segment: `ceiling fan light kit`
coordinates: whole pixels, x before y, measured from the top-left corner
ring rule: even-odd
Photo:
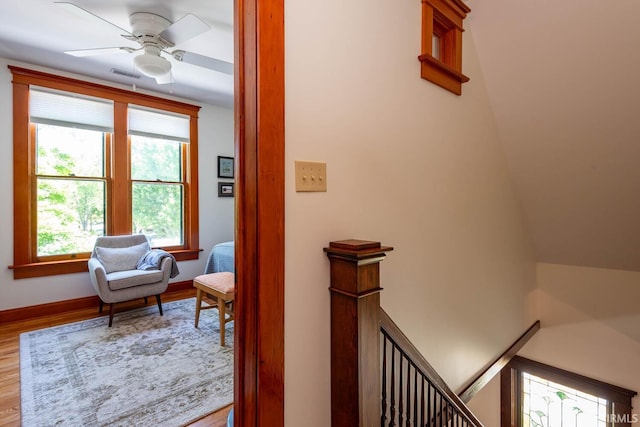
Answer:
[[[171,71],[171,63],[166,59],[158,55],[148,54],[146,53],[139,55],[134,58],[134,63],[136,67],[140,72],[149,77],[155,78],[163,76],[167,74]]]
[[[142,54],[135,56],[133,60],[135,66],[142,74],[155,79],[158,84],[172,83],[172,64],[163,54],[173,60],[198,66],[229,75],[233,75],[233,63],[181,50],[168,51],[176,45],[210,30],[211,26],[194,15],[188,14],[173,23],[167,19],[157,14],[145,12],[136,12],[129,15],[130,32],[71,2],[53,2],[87,18],[109,24],[114,28],[127,40],[138,43],[140,47],[136,49],[128,46],[64,51],[68,54],[79,57],[126,52],[130,53],[142,50]]]

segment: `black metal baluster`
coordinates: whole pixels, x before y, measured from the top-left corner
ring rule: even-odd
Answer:
[[[403,373],[403,367],[404,355],[400,350],[400,355],[399,378],[399,388],[398,411],[398,425],[401,426],[403,425],[404,416],[403,415],[404,407],[403,394],[404,390],[403,381],[404,374]]]
[[[432,418],[433,414],[432,407],[432,399],[431,384],[429,381],[428,385],[428,389],[427,408],[427,413],[428,427],[432,427]]]
[[[387,350],[387,337],[383,333],[383,349],[382,372],[382,394],[381,427],[385,425],[387,406],[387,397],[386,388],[387,386],[386,378]]]
[[[407,412],[406,410],[407,418],[407,422],[404,424],[408,427],[411,427],[411,361],[407,356]]]
[[[417,425],[418,423],[418,370],[414,365],[413,370],[413,425]]]
[[[391,371],[391,409],[389,427],[395,427],[395,368],[395,343],[392,347]]]
[[[425,425],[425,387],[424,389],[425,380],[423,376],[421,376],[421,398],[420,419],[420,425],[423,426]]]

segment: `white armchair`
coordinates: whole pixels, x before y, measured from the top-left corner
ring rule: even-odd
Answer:
[[[146,303],[148,296],[155,296],[160,314],[163,315],[160,294],[167,289],[174,261],[170,256],[162,258],[158,269],[137,269],[138,263],[151,249],[148,239],[142,234],[136,235],[98,237],[88,264],[91,282],[100,299],[100,313],[104,303],[108,303],[110,308],[109,317],[109,327],[113,326],[114,304],[139,298],[144,298]]]

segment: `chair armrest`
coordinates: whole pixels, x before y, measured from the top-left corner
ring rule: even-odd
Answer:
[[[172,265],[173,261],[170,257],[167,257],[162,260],[160,267],[160,270],[163,271],[163,281],[165,281],[168,283],[172,269]]]
[[[91,282],[98,295],[102,295],[104,293],[109,291],[107,278],[106,277],[106,271],[104,267],[97,258],[90,258],[88,261],[88,268]]]

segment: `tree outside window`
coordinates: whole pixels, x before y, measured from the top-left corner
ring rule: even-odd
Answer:
[[[197,113],[200,107],[90,83],[10,66],[13,75],[14,95],[14,257],[14,279],[86,271],[86,263],[97,236],[143,233],[149,236],[152,245],[170,251],[178,260],[197,259],[198,253]]]

